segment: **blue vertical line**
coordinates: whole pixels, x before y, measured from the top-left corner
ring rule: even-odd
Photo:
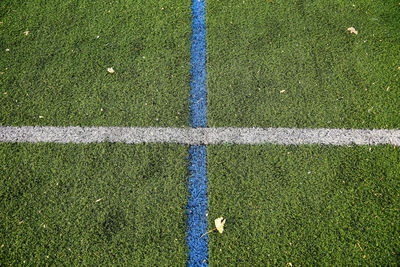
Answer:
[[[207,232],[207,216],[206,216],[208,208],[207,186],[206,153],[206,145],[201,145],[199,146],[190,146],[189,151],[190,164],[189,169],[191,175],[189,179],[188,189],[190,196],[187,209],[188,221],[187,244],[189,249],[188,266],[208,266],[208,235],[201,236]]]
[[[196,146],[190,146],[189,151],[189,167],[190,175],[188,185],[188,191],[190,196],[188,201],[187,212],[188,220],[187,243],[189,251],[188,254],[188,266],[208,266],[208,235],[201,236],[207,232],[207,213],[208,207],[207,184],[207,150],[205,145],[200,145]],[[205,11],[205,0],[192,0],[192,13],[193,17],[192,21],[191,54],[191,76],[190,107],[191,111],[190,124],[193,128],[207,127],[207,99],[206,76],[206,34]]]
[[[195,128],[202,127],[207,127],[207,99],[206,76],[206,35],[205,12],[205,0],[193,0],[192,5],[192,10],[193,18],[192,22],[191,53],[191,73],[192,77],[191,81],[190,104],[191,110],[190,125]]]

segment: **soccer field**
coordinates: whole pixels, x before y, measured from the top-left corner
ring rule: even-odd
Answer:
[[[400,260],[400,89],[400,4],[396,1],[253,0],[135,1],[77,1],[5,0],[0,2],[0,262],[6,266],[22,265],[225,266],[396,265]],[[218,216],[226,219],[223,232],[211,231]]]
[[[167,144],[149,145],[131,145],[104,143],[84,145],[44,143],[40,144],[4,144],[0,146],[1,179],[0,183],[1,207],[0,219],[1,227],[1,262],[5,265],[129,265],[185,265],[188,250],[185,245],[186,226],[185,217],[186,205],[187,147]]]
[[[1,93],[0,125],[98,126],[188,126],[189,111],[190,71],[190,1],[123,1],[117,4],[113,1],[88,0],[80,1],[41,1],[37,0],[21,1],[7,0],[1,2],[1,46],[0,69],[2,73],[0,83]],[[115,73],[108,73],[109,68],[113,69]]]
[[[224,213],[229,223],[221,236],[214,235],[210,237],[210,261],[215,265],[291,265],[356,265],[395,264],[398,260],[397,252],[400,245],[398,234],[400,230],[399,222],[400,152],[391,146],[370,147],[366,146],[343,147],[311,146],[277,146],[273,145],[251,146],[238,145],[209,146],[209,217],[214,218]]]
[[[353,2],[344,0],[326,1],[300,1],[209,1],[207,7],[207,30],[208,42],[207,53],[209,112],[209,126],[220,127],[272,127],[381,128],[398,128],[400,124],[400,55],[400,6],[397,1],[363,1]],[[346,30],[352,26],[358,31],[357,35]]]

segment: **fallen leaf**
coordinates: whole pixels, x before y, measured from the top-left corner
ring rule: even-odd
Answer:
[[[103,200],[103,198],[99,198],[101,199],[98,199],[95,201],[96,203],[102,200]]]
[[[281,94],[286,92],[286,90],[281,90],[280,92]]]
[[[217,230],[221,233],[222,233],[224,229],[224,225],[226,221],[227,220],[222,218],[224,217],[220,217],[216,219],[215,220],[215,225]]]
[[[113,68],[111,67],[112,68],[107,68],[107,71],[110,73],[114,73],[115,72]]]
[[[353,27],[351,27],[346,30],[350,31],[350,33],[353,33],[357,35],[358,33],[358,31]]]
[[[215,224],[216,228],[214,228],[207,232],[201,235],[200,238],[201,238],[209,233],[213,232],[213,231],[217,230],[221,233],[222,233],[224,229],[224,225],[226,221],[227,220],[222,218],[224,217],[220,217],[216,219],[215,220]]]
[[[39,116],[40,119],[44,118],[44,116]]]
[[[24,32],[25,36],[28,36],[29,32],[30,31],[26,31]]]

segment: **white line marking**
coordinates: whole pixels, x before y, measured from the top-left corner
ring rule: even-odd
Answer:
[[[116,142],[131,144],[146,143],[169,143],[193,145],[205,145],[229,143],[232,144],[251,144],[251,145],[267,143],[289,145],[315,144],[334,145],[372,145],[385,144],[400,145],[400,130],[372,129],[374,130],[362,129],[327,129],[323,128],[315,129],[281,128],[169,128],[162,128],[150,127],[146,128],[134,127],[58,127],[24,126],[20,127],[6,126],[0,126],[0,142],[21,142],[36,143],[40,142],[63,143],[83,143]]]

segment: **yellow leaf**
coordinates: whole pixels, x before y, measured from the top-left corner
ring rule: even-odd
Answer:
[[[346,29],[352,33],[356,34],[357,36],[358,32],[354,27],[349,27],[351,28]]]
[[[227,220],[222,218],[224,217],[220,217],[216,219],[215,220],[215,225],[217,230],[221,233],[222,233],[224,229],[224,225],[226,221]]]

